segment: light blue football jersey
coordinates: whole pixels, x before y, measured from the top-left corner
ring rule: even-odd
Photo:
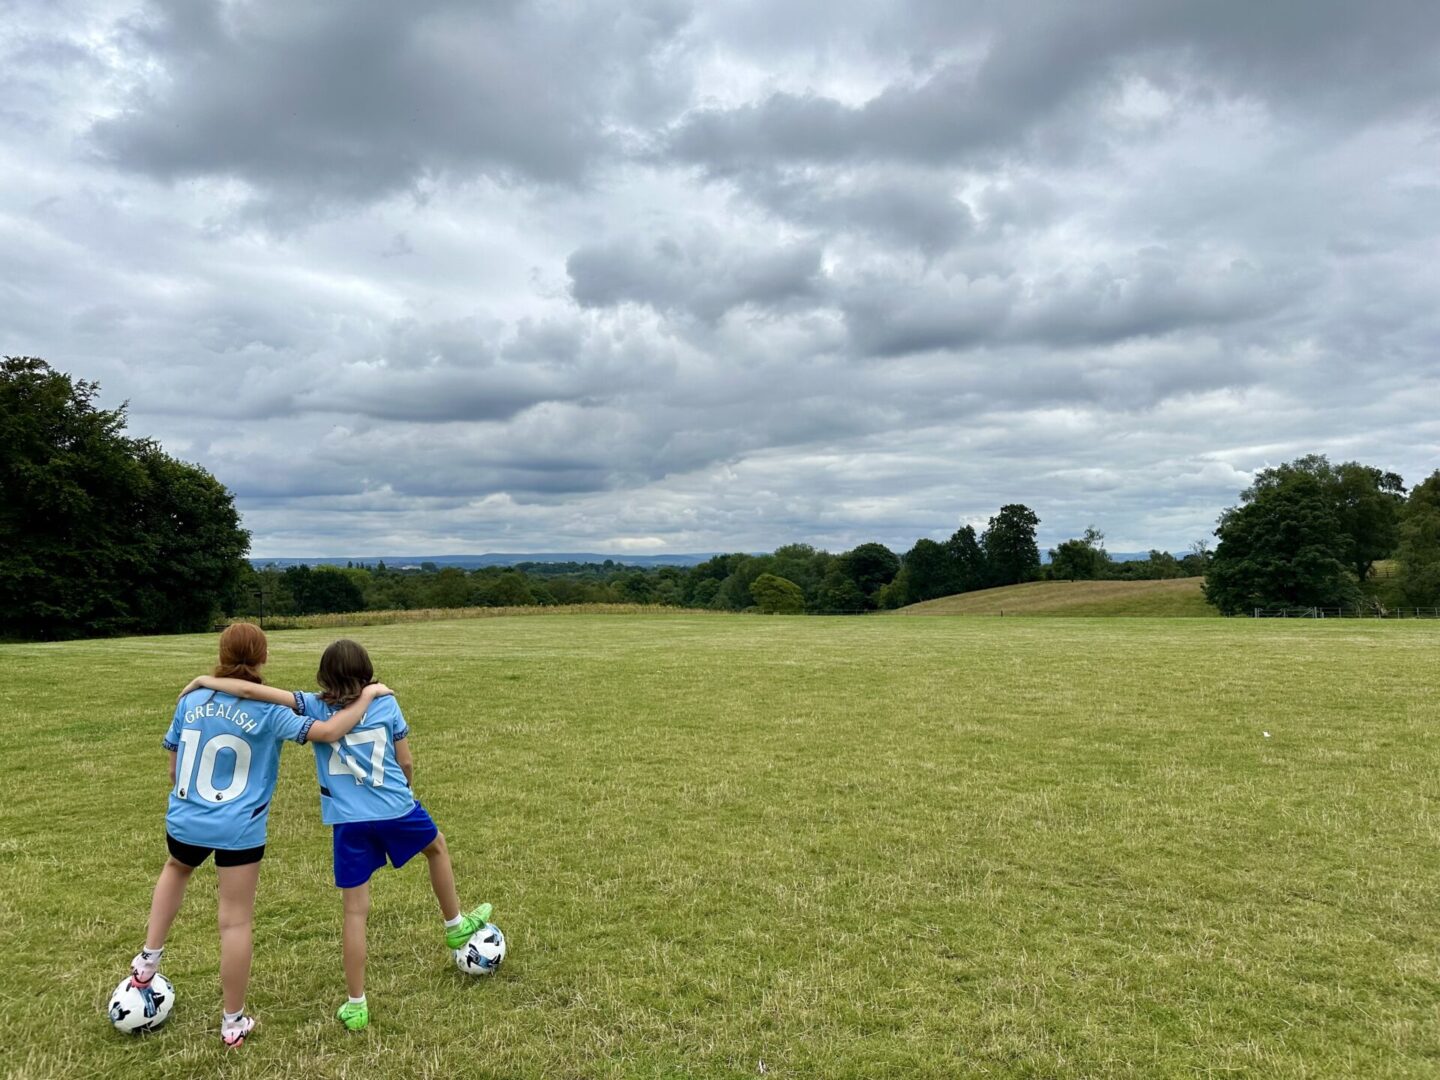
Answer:
[[[390,820],[409,814],[416,802],[396,758],[394,745],[408,735],[408,727],[394,696],[375,697],[361,721],[337,744],[313,744],[321,796],[322,821],[328,825],[360,821]],[[307,691],[303,697],[307,717],[324,721],[340,710]]]
[[[288,739],[303,743],[313,721],[296,713],[292,708],[239,699],[227,694],[197,688],[178,702],[172,723],[162,745],[177,752],[176,782],[170,793],[166,824],[172,837],[189,845],[236,850],[265,844],[269,805],[277,779],[280,745]]]

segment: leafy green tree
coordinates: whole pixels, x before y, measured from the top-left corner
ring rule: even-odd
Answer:
[[[476,602],[480,587],[462,568],[447,565],[428,577],[425,590],[425,606],[446,609],[466,607]]]
[[[997,515],[990,518],[987,529],[980,538],[990,576],[990,584],[998,586],[1014,584],[1035,579],[1040,575],[1041,563],[1036,536],[1039,519],[1031,509],[1022,504],[1009,504],[1002,507]]]
[[[710,577],[700,579],[692,588],[690,594],[690,604],[698,608],[709,608],[713,604],[720,587],[720,580]]]
[[[870,599],[876,609],[891,610],[905,606],[909,601],[910,590],[908,569],[904,564],[892,581],[880,587]]]
[[[1348,551],[1349,539],[1342,528],[1335,502],[1322,480],[1305,471],[1295,471],[1279,484],[1266,484],[1247,492],[1247,503],[1225,511],[1216,532],[1219,542],[1206,574],[1204,589],[1208,601],[1226,615],[1247,613],[1254,608],[1272,607],[1344,605],[1358,600],[1358,587],[1340,554]]]
[[[211,475],[200,468],[177,461],[146,440],[136,444],[136,455],[146,477],[145,494],[140,503],[137,542],[143,545],[145,569],[136,575],[131,591],[131,608],[136,628],[148,632],[177,633],[209,628],[222,610],[235,606],[249,534],[241,529],[231,494]]]
[[[760,612],[767,614],[802,614],[805,609],[805,600],[803,590],[796,583],[768,572],[756,578],[750,585],[750,592]]]
[[[900,568],[900,559],[893,551],[878,543],[860,544],[839,559],[839,568],[855,585],[864,602],[861,606],[872,608],[876,606],[875,595],[881,587],[893,580]]]
[[[1171,553],[1155,549],[1151,549],[1148,553],[1148,575],[1150,580],[1165,580],[1179,578],[1185,576],[1185,570],[1178,559]]]
[[[753,604],[749,589],[753,581],[768,570],[769,560],[763,557],[758,558],[742,553],[734,553],[723,557],[728,571],[720,583],[709,604],[713,609],[738,611],[746,609]]]
[[[1064,541],[1057,548],[1049,550],[1050,562],[1050,577],[1059,580],[1096,580],[1108,576],[1111,560],[1104,547],[1104,534],[1092,525],[1086,528],[1083,537]]]
[[[1355,462],[1332,465],[1324,455],[1307,455],[1294,461],[1261,471],[1241,498],[1247,502],[1261,494],[1282,487],[1297,477],[1308,476],[1317,482],[1330,502],[1345,540],[1336,553],[1351,569],[1359,581],[1365,581],[1372,571],[1374,563],[1393,555],[1399,540],[1399,516],[1404,503],[1404,485],[1400,475]]]
[[[1352,541],[1350,567],[1361,582],[1372,574],[1375,562],[1390,558],[1399,544],[1399,521],[1405,502],[1405,488],[1400,475],[1355,462],[1347,462],[1337,467],[1337,490],[1341,526]]]
[[[343,569],[327,566],[311,567],[303,564],[286,568],[283,576],[293,599],[296,612],[300,614],[318,614],[360,611],[365,609],[364,595],[359,585]]]
[[[253,570],[247,561],[242,564],[233,602],[224,608],[227,614],[249,618],[262,619],[269,616],[295,613],[294,601],[282,572],[272,564]],[[376,606],[370,604],[367,596],[367,607]]]
[[[204,470],[169,458],[152,442],[125,436],[125,407],[102,411],[94,405],[99,385],[58,372],[36,357],[6,357],[0,364],[0,636],[47,639],[135,632],[205,629],[238,585],[249,535],[240,528],[231,495]]]
[[[856,613],[867,609],[867,598],[850,576],[839,564],[841,560],[837,562],[826,575],[818,589],[813,607],[817,613]]]
[[[629,603],[644,604],[651,603],[653,598],[652,582],[650,576],[641,570],[636,570],[622,576],[617,584],[621,592]]]
[[[483,605],[500,607],[509,606],[533,606],[538,603],[525,574],[511,570],[490,578],[480,586],[478,598]]]
[[[1194,541],[1190,544],[1186,555],[1180,559],[1181,576],[1203,576],[1208,570],[1209,564],[1212,557],[1212,553],[1208,539],[1203,538]]]
[[[685,578],[681,596],[688,605],[698,607],[710,607],[714,601],[721,582],[730,575],[732,556],[721,554],[691,567]],[[705,585],[704,582],[713,582],[713,585]]]
[[[987,587],[991,578],[984,549],[973,526],[967,524],[955,532],[946,543],[947,552],[954,568],[956,592],[967,592]]]
[[[948,546],[927,538],[920,538],[904,556],[902,569],[895,579],[892,600],[894,606],[902,606],[960,592],[958,568]],[[892,606],[883,602],[880,606]]]
[[[650,586],[648,602],[676,607],[682,603],[683,573],[679,567],[663,566],[646,575]]]
[[[1407,605],[1420,606],[1440,606],[1440,469],[1412,489],[1399,530],[1400,539],[1396,559],[1398,571],[1397,591],[1401,601]]]
[[[802,589],[808,602],[812,600],[833,559],[828,553],[818,550],[809,544],[797,543],[778,547],[771,555],[769,572],[792,581]]]

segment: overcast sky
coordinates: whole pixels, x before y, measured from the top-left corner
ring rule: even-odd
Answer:
[[[1099,525],[1113,550],[1184,547],[1210,530],[1256,469],[1314,451],[1379,465],[1417,482],[1440,462],[1440,4],[1427,0],[907,0],[639,0],[362,3],[0,0],[0,353],[37,355],[129,402],[131,430],[210,470],[235,492],[257,556],[567,550],[626,552],[761,550],[799,539],[838,551],[873,538],[901,550],[1020,501],[1039,513],[1044,545]]]

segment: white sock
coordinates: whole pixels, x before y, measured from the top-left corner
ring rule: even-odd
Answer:
[[[360,997],[348,997],[348,1004],[364,1004],[366,1001],[366,997],[363,993]]]
[[[235,1013],[223,1012],[224,1023],[231,1026],[238,1025],[244,1014],[243,1005],[241,1010]]]
[[[164,945],[153,950],[143,946],[141,950],[141,956],[148,962],[158,963],[162,956],[164,951]]]
[[[452,919],[445,920],[444,925],[446,929],[452,928],[460,925],[463,921],[464,916],[463,913]]]

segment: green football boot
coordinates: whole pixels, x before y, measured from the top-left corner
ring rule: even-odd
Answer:
[[[349,1031],[358,1031],[364,1029],[368,1023],[368,1002],[353,1003],[348,1001],[338,1009],[336,1016]]]
[[[452,950],[462,947],[474,933],[489,922],[493,906],[489,903],[483,903],[463,917],[460,923],[446,931],[446,946]]]

